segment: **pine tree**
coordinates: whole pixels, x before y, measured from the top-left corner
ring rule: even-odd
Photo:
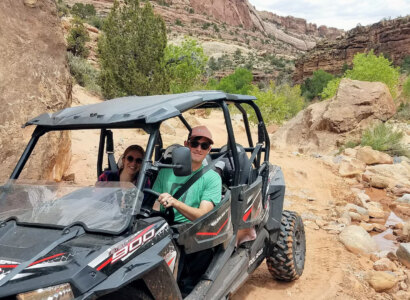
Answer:
[[[166,29],[165,24],[161,17],[154,14],[152,7],[148,1],[141,8],[138,0],[125,0],[125,5],[121,7],[116,0],[110,13],[104,23],[103,29],[104,33],[100,39],[98,44],[98,48],[101,70],[100,83],[104,96],[109,99],[122,96],[133,95],[144,95],[163,94],[169,90],[169,81],[166,75],[164,60],[164,51],[167,44]]]

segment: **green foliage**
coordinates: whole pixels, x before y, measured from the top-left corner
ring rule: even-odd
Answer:
[[[211,25],[211,23],[205,23],[202,25],[202,29],[204,30],[208,29]]]
[[[120,7],[118,1],[115,1],[110,13],[104,23],[103,29],[104,31],[99,40],[98,49],[101,69],[100,84],[104,94],[107,98],[111,98],[130,95],[149,95],[166,93],[169,89],[169,82],[167,78],[164,65],[164,54],[167,41],[165,24],[161,17],[155,14],[149,1],[141,8],[138,0],[125,0],[125,5]]]
[[[237,68],[234,73],[225,77],[221,79],[216,89],[229,93],[238,94],[248,94],[252,87],[251,83],[253,79],[252,73],[248,70],[244,68]]]
[[[182,22],[178,17],[175,22],[176,25],[179,26],[183,26],[183,23]]]
[[[410,55],[406,55],[408,56],[405,56],[400,67],[401,67],[401,72],[403,73],[410,74]]]
[[[405,156],[409,156],[409,150],[404,147],[401,143],[401,141],[404,135],[402,131],[396,131],[390,126],[384,123],[375,126],[364,131],[361,141],[361,146],[369,146],[376,150],[384,152],[390,155],[395,155],[399,156],[403,155]]]
[[[293,87],[286,84],[281,86],[277,86],[271,81],[269,88],[264,91],[260,90],[257,86],[253,85],[250,94],[257,98],[256,102],[263,116],[264,120],[267,124],[274,123],[282,123],[285,119],[289,119],[295,116],[304,106],[304,101],[300,94],[300,86],[297,85]],[[249,119],[253,122],[257,122],[256,115],[251,111],[249,111],[250,115]]]
[[[345,77],[356,80],[375,82],[381,82],[385,83],[388,87],[394,99],[397,92],[397,86],[399,82],[399,68],[397,67],[395,68],[389,60],[383,57],[383,55],[377,56],[373,53],[373,49],[368,53],[359,53],[354,56],[353,61],[353,70],[346,70]]]
[[[103,18],[99,16],[92,16],[88,18],[87,18],[86,22],[93,26],[99,29],[102,29],[104,21],[104,18]]]
[[[219,32],[220,31],[217,25],[217,24],[214,23],[213,26],[213,28],[215,32]]]
[[[396,115],[395,116],[396,119],[406,122],[410,122],[410,104],[409,102],[407,103],[401,103],[399,107]]]
[[[167,74],[170,80],[170,89],[171,93],[177,93],[186,92],[192,89],[192,88],[200,78],[204,72],[207,61],[208,60],[204,53],[202,48],[195,39],[185,37],[184,41],[181,44],[181,46],[171,45],[173,44],[168,45],[165,50],[165,60],[167,63]]]
[[[71,11],[72,15],[76,16],[82,19],[86,19],[89,17],[94,16],[96,15],[96,11],[94,5],[91,4],[75,3],[71,9]]]
[[[85,27],[82,22],[80,18],[74,18],[72,22],[72,26],[70,30],[69,34],[67,38],[67,45],[68,43],[67,50],[72,53],[73,55],[85,58],[88,56],[89,51],[86,47],[86,44],[90,39],[89,35]]]
[[[309,100],[311,100],[320,95],[325,87],[327,86],[328,82],[335,78],[334,77],[334,76],[328,73],[323,70],[319,69],[319,70],[313,72],[313,76],[305,80],[301,87],[302,95],[308,99]]]
[[[347,141],[346,144],[345,144],[339,148],[339,150],[337,154],[338,154],[342,153],[345,149],[350,148],[354,148],[360,144],[360,142],[352,141]]]
[[[403,94],[406,99],[410,99],[410,77],[408,77],[403,84],[403,88],[402,92]]]
[[[70,11],[70,9],[68,5],[62,0],[58,0],[56,3],[57,5],[57,9],[59,17],[63,17],[69,15]]]
[[[322,99],[326,99],[331,98],[335,96],[339,86],[341,79],[342,78],[334,78],[333,80],[329,81],[326,87],[325,87],[320,95],[320,96]]]
[[[100,95],[101,89],[97,82],[98,82],[98,78],[99,74],[98,70],[88,63],[86,59],[76,56],[74,56],[71,52],[67,52],[68,61],[70,72],[75,79],[78,84],[84,87],[88,90]]]

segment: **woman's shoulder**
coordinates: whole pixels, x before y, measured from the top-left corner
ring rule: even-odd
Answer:
[[[105,171],[99,176],[98,180],[101,181],[119,181],[119,174],[118,172],[110,171]]]

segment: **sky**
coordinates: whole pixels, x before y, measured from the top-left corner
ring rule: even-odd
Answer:
[[[375,23],[385,18],[394,18],[410,14],[410,0],[247,0],[258,10],[270,11],[281,16],[291,16],[306,19],[308,23],[314,23],[318,26],[322,25],[347,30],[354,28],[360,23],[362,25],[367,25]]]

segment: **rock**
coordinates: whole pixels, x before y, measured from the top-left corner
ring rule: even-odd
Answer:
[[[395,200],[397,201],[395,202],[406,203],[410,204],[410,194],[404,194],[403,196]]]
[[[397,257],[400,262],[408,268],[410,268],[410,243],[401,243],[399,246],[399,247],[396,252]]]
[[[333,234],[338,234],[347,227],[346,226],[345,224],[340,224],[333,222],[321,228]]]
[[[384,224],[379,224],[375,223],[371,225],[373,226],[373,231],[378,232],[383,232],[387,229],[386,226],[382,225]]]
[[[343,152],[344,155],[347,156],[354,158],[356,158],[357,152],[357,150],[353,148],[346,148]]]
[[[389,155],[379,151],[374,150],[369,146],[358,148],[356,158],[359,160],[363,161],[366,165],[383,164],[391,164],[393,163],[393,159]]]
[[[340,165],[339,170],[339,174],[343,177],[353,177],[360,174],[364,172],[366,168],[366,165],[362,162],[356,159],[351,159],[349,160],[343,160]]]
[[[315,222],[319,227],[323,227],[327,225],[329,223],[321,219],[316,219]]]
[[[388,183],[386,182],[384,177],[376,175],[372,175],[374,176],[370,177],[369,182],[370,186],[374,187],[375,188],[383,189],[388,187]]]
[[[348,203],[345,207],[346,210],[348,211],[352,211],[357,213],[361,215],[368,215],[368,213],[367,209],[351,203]]]
[[[174,136],[176,135],[176,131],[174,127],[170,124],[168,123],[170,122],[164,121],[166,122],[162,122],[160,129],[162,134],[165,134]]]
[[[37,2],[39,1],[35,0],[24,0],[24,4],[29,7],[33,8],[37,7]]]
[[[385,217],[385,213],[383,209],[381,204],[378,202],[371,201],[367,203],[366,203],[365,207],[367,208],[369,216],[373,218],[383,218]]]
[[[400,289],[406,291],[407,291],[408,287],[406,284],[407,283],[401,282],[399,284]]]
[[[360,253],[369,254],[373,252],[377,251],[377,247],[376,243],[367,232],[366,230],[359,226],[354,225],[350,225],[345,228],[339,235],[339,239],[344,245],[348,250],[354,253]]]
[[[305,227],[316,230],[319,230],[319,227],[316,223],[309,220],[304,222]]]
[[[391,189],[391,191],[395,196],[399,197],[404,195],[405,194],[410,194],[410,188],[404,187],[395,187]]]
[[[63,181],[67,181],[74,182],[75,180],[75,174],[73,173],[69,173],[71,174],[64,175],[62,178]]]
[[[382,271],[368,271],[367,276],[366,280],[373,288],[376,292],[381,292],[386,291],[392,288],[396,285],[397,281],[397,280],[396,276],[391,273],[386,272]]]
[[[395,253],[391,251],[388,252],[386,257],[392,261],[397,261],[398,259]]]
[[[373,269],[377,271],[393,271],[397,270],[397,268],[395,264],[390,260],[387,258],[382,258],[373,263]]]
[[[301,214],[301,217],[303,221],[308,220],[314,221],[319,218],[318,216],[310,212],[306,212]]]
[[[383,224],[383,226],[386,222],[387,221],[383,218],[371,218],[370,217],[369,222],[380,224]]]
[[[371,224],[363,222],[362,221],[359,225],[363,228],[368,232],[370,232],[373,230],[374,226]]]
[[[399,164],[381,164],[377,165],[367,166],[366,170],[363,175],[364,178],[368,178],[370,183],[372,177],[377,175],[379,177],[377,180],[381,180],[380,178],[382,178],[384,182],[388,184],[389,189],[393,189],[398,185],[404,188],[410,188],[410,176],[407,174],[410,174],[410,166],[407,162],[403,162]]]
[[[409,296],[408,292],[404,291],[405,290],[401,290],[392,295],[393,299],[394,300],[409,300]]]
[[[349,216],[350,216],[352,221],[356,221],[358,222],[362,221],[362,216],[359,214],[355,212],[349,212]]]

